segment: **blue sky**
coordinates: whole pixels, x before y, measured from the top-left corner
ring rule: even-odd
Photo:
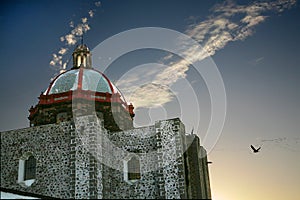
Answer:
[[[210,167],[212,192],[214,199],[293,199],[300,185],[300,175],[298,171],[300,167],[299,152],[300,109],[299,104],[300,64],[300,7],[299,2],[289,1],[220,1],[198,0],[173,1],[104,0],[97,7],[93,1],[1,1],[0,30],[2,47],[0,51],[1,65],[1,131],[20,128],[28,126],[28,109],[38,101],[37,97],[49,86],[50,80],[60,70],[48,64],[62,47],[70,49],[62,58],[63,62],[69,59],[74,46],[68,46],[59,39],[71,33],[70,21],[74,21],[74,27],[82,22],[82,18],[87,17],[90,29],[85,33],[84,42],[92,49],[107,38],[126,30],[144,27],[160,27],[174,30],[193,36],[206,49],[220,72],[225,85],[227,100],[227,114],[224,128],[216,145],[208,157],[214,162]],[[106,72],[109,78],[115,81],[132,68],[143,63],[160,62],[168,53],[157,50],[143,50],[129,53],[114,62]],[[197,94],[197,99],[201,101],[201,126],[197,131],[204,132],[207,128],[210,115],[209,95],[203,81],[199,80],[193,87]],[[152,115],[158,117],[164,114],[164,109],[172,108],[172,101],[164,106],[151,109]],[[249,150],[249,144],[262,145],[262,153],[253,156]],[[188,81],[199,79],[191,68],[184,72]],[[213,49],[209,48],[213,37],[224,43],[216,43]],[[263,8],[253,11],[246,10],[255,5],[263,5]],[[222,28],[224,24],[229,27],[229,23],[224,18],[234,23],[238,27]],[[192,121],[195,114],[191,112],[191,116],[184,120]],[[191,131],[193,124],[187,124],[187,132]],[[140,116],[148,110],[140,107]],[[92,9],[95,15],[91,18],[88,13]],[[221,19],[215,27],[211,25]],[[194,109],[187,105],[184,109]],[[175,111],[171,116],[179,114]],[[249,14],[252,18],[245,18]],[[66,69],[71,69],[69,64]],[[175,100],[174,106],[178,105]],[[207,31],[203,31],[211,26]]]

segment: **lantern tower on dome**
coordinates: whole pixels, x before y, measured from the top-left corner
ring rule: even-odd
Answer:
[[[57,123],[73,120],[75,116],[80,116],[94,114],[98,117],[104,119],[104,127],[108,130],[113,131],[124,130],[133,128],[134,108],[132,104],[128,104],[122,94],[112,82],[102,73],[96,70],[92,66],[91,57],[91,53],[88,47],[84,44],[80,44],[75,49],[72,55],[73,57],[73,67],[69,70],[56,76],[52,81],[46,91],[39,96],[39,101],[37,105],[29,109],[30,115],[29,113],[30,126],[34,126]]]

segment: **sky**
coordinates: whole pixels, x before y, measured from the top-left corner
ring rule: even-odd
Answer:
[[[226,94],[226,116],[224,125],[213,143],[213,148],[209,148],[208,157],[212,163],[209,167],[212,195],[214,200],[281,199],[297,199],[300,183],[300,134],[300,89],[300,46],[300,3],[292,0],[252,1],[238,0],[234,1],[188,0],[157,0],[145,1],[133,0],[73,1],[69,0],[59,1],[20,1],[1,1],[0,11],[0,39],[2,47],[0,51],[1,69],[1,110],[0,131],[29,127],[28,109],[37,103],[39,94],[46,90],[52,78],[71,67],[70,57],[73,50],[80,40],[80,35],[84,32],[83,41],[92,50],[94,67],[103,69],[108,78],[117,85],[128,101],[134,103],[136,115],[134,123],[136,127],[154,124],[156,120],[176,117],[180,117],[186,127],[186,132],[197,132],[206,148],[206,136],[210,129],[209,122],[213,115],[212,108],[213,102],[223,100],[222,94],[211,95],[210,86],[220,80],[215,77],[204,77],[192,63],[200,60],[201,66],[218,69]],[[100,65],[106,61],[103,54],[99,55],[103,42],[125,31],[134,30],[151,30],[146,27],[156,27],[162,30],[172,30],[190,37],[201,46],[200,50],[186,47],[183,42],[180,52],[184,59],[172,51],[147,48],[131,51],[121,55],[108,66]],[[164,39],[150,35],[143,39],[159,43],[164,45]],[[252,154],[250,144],[262,148],[258,154]],[[121,49],[122,45],[107,49],[107,53]]]

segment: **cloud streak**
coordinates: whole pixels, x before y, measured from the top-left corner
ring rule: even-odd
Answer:
[[[237,5],[230,1],[226,1],[225,3],[216,5],[212,9],[213,14],[209,18],[209,19],[202,22],[190,25],[186,31],[186,35],[187,34],[198,41],[208,53],[210,55],[214,55],[216,51],[221,49],[225,47],[228,42],[234,41],[243,40],[250,36],[255,32],[254,27],[263,22],[267,19],[268,15],[273,12],[278,13],[282,12],[286,9],[291,8],[296,2],[296,0],[278,0],[271,2],[254,2],[249,5]]]
[[[82,17],[79,22],[75,25],[74,21],[70,21],[69,23],[69,27],[72,28],[70,32],[65,35],[60,37],[60,41],[64,43],[63,45],[57,53],[52,53],[52,58],[49,64],[51,67],[59,71],[59,73],[63,73],[66,69],[69,60],[63,58],[68,53],[69,49],[77,43],[81,36],[90,30],[91,28],[89,25],[89,20],[94,17],[95,11],[97,10],[93,9],[90,9],[87,13],[87,17]],[[94,3],[95,8],[96,7],[100,7],[101,5],[100,1]]]
[[[202,60],[209,56],[213,55],[219,50],[224,48],[229,42],[238,41],[242,41],[255,33],[255,27],[265,21],[271,14],[280,13],[296,4],[296,0],[275,0],[277,1],[253,2],[248,5],[238,5],[231,1],[227,1],[221,4],[215,5],[211,10],[212,14],[203,21],[191,24],[190,24],[184,33],[196,40],[203,48],[202,50],[192,47],[184,49],[182,53],[192,62]],[[186,73],[189,68],[190,62],[183,60],[174,61],[175,57],[170,54],[162,60],[164,64],[169,66],[163,70],[153,78],[153,81],[147,84],[150,86],[144,85],[137,90],[139,95],[129,94],[126,88],[122,88],[125,96],[130,96],[130,101],[135,103],[136,107],[151,107],[164,104],[172,100],[172,95],[170,95],[170,86],[179,80],[186,77]],[[164,98],[149,96],[149,88],[152,90],[158,89],[160,93]],[[122,83],[127,82],[122,79]],[[145,101],[148,97],[150,101]],[[138,77],[141,75],[137,74],[135,75]],[[133,85],[136,84],[131,82]],[[158,87],[160,85],[163,87]]]
[[[294,152],[299,152],[300,150],[299,146],[300,140],[300,138],[298,137],[291,138],[283,137],[279,137],[277,138],[265,139],[261,139],[261,144],[262,142],[263,146],[269,144],[267,145],[272,145],[278,147]]]

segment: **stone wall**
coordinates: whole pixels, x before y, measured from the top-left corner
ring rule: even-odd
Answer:
[[[201,179],[204,185],[204,192],[202,189],[202,198],[207,199],[211,199],[211,190],[210,186],[209,171],[208,166],[207,153],[203,146],[200,146],[200,150],[198,152],[198,157],[200,161],[200,163],[199,165],[202,170],[199,171],[202,172],[201,177]]]
[[[155,171],[157,163],[156,150],[155,130],[153,126],[148,127],[133,129],[119,132],[109,133],[108,137],[112,144],[108,149],[107,154],[104,155],[106,159],[112,159],[114,162],[112,167],[105,166],[104,169],[103,174],[106,174],[102,184],[106,186],[104,198],[130,198],[134,199],[147,198],[157,198],[156,172]],[[124,161],[127,157],[133,155],[131,154],[138,156],[140,160],[141,179],[134,183],[127,182],[124,178]]]
[[[20,191],[32,193],[59,198],[71,198],[70,177],[70,171],[69,167],[70,163],[70,148],[69,143],[70,139],[70,135],[74,130],[74,126],[70,123],[63,123],[59,125],[54,124],[9,131],[1,133],[1,187]],[[37,168],[36,173],[36,181],[29,187],[22,186],[17,183],[18,178],[19,160],[25,153],[31,153],[35,158],[37,162],[36,165]]]
[[[160,121],[155,124],[158,149],[157,151],[158,163],[159,167],[158,174],[159,194],[159,198],[174,199],[178,199],[187,198],[185,178],[184,153],[184,148],[185,140],[184,142],[185,137],[181,137],[185,135],[184,126],[178,118],[176,119]]]
[[[88,168],[90,168],[88,157],[88,152],[83,153],[89,149],[89,153],[93,156],[94,161],[101,170],[98,170],[98,177],[102,177],[102,183],[97,183],[101,185],[98,190],[99,197],[107,199],[118,198],[128,198],[132,199],[149,198],[187,198],[185,183],[184,146],[184,127],[179,119],[166,120],[158,122],[153,126],[139,128],[116,132],[109,132],[102,128],[101,121],[97,118],[91,116],[87,117],[80,117],[76,123],[77,129],[82,130],[81,139],[81,143],[86,145],[85,149],[79,151],[82,153],[81,160],[77,159],[77,166],[84,165]],[[124,173],[128,173],[124,169],[126,159],[133,155],[137,156],[140,160],[140,164],[141,179],[135,182],[126,181]],[[90,149],[91,143],[87,139],[91,137],[94,133],[98,144],[96,152]],[[80,167],[76,169],[76,175],[81,177],[88,173]],[[87,196],[81,196],[76,192],[77,197],[87,198]],[[76,146],[80,146],[78,142]],[[84,188],[82,184],[80,188]]]
[[[42,125],[51,124],[73,120],[73,115],[81,116],[92,115],[93,113],[97,113],[98,117],[104,119],[104,125],[107,130],[116,131],[129,129],[133,129],[133,118],[127,110],[123,108],[121,103],[99,102],[95,102],[87,100],[79,99],[75,99],[71,101],[62,102],[54,104],[47,105],[38,104],[34,109],[33,106],[30,110],[30,114],[29,118],[30,122],[30,126],[38,126]]]
[[[103,125],[103,120],[101,120],[96,116],[89,116],[77,117],[75,123],[76,130],[75,135],[71,138],[71,142],[72,148],[71,154],[74,158],[71,162],[72,174],[72,183],[75,199],[99,199],[103,198],[103,193],[102,176],[103,172],[102,163],[102,137],[106,132]]]
[[[108,131],[104,128],[103,121],[96,116],[91,115],[76,118],[74,122],[65,122],[58,124],[46,125],[11,131],[1,133],[1,187],[26,192],[59,198],[94,199],[109,199],[122,198],[137,199],[144,198],[148,199],[161,198],[197,198],[210,195],[207,162],[206,157],[201,159],[206,152],[200,149],[199,139],[193,142],[186,154],[185,152],[187,144],[191,139],[185,135],[184,126],[178,118],[159,121],[153,126],[131,129],[125,131],[113,132]],[[32,153],[37,160],[36,181],[29,187],[20,186],[17,182],[19,159],[27,152]],[[126,179],[126,163],[132,155],[140,159],[140,169],[141,179],[132,181]],[[199,178],[206,181],[198,183],[195,179]],[[192,188],[191,184],[201,184]],[[199,193],[198,188],[203,192]]]

